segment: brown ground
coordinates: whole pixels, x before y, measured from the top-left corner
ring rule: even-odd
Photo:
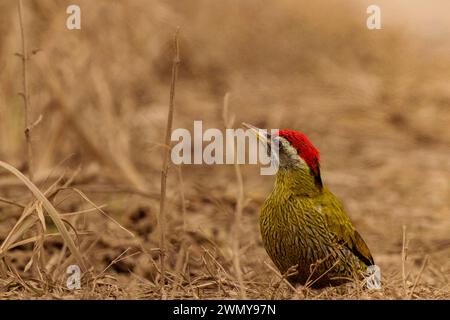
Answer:
[[[235,206],[239,188],[233,166],[182,166],[182,185],[178,167],[172,166],[169,171],[166,233],[167,251],[165,296],[173,298],[281,298],[450,299],[450,45],[448,41],[447,2],[437,1],[415,8],[401,0],[394,5],[381,1],[383,30],[370,32],[365,25],[367,2],[315,1],[282,0],[278,1],[161,1],[157,0],[105,1],[77,0],[82,10],[82,31],[67,31],[65,10],[70,1],[24,1],[25,27],[29,50],[40,49],[29,61],[30,119],[44,118],[32,131],[35,184],[43,191],[64,175],[57,188],[73,175],[72,189],[59,189],[52,203],[60,214],[74,213],[63,217],[78,232],[73,237],[89,268],[79,292],[66,290],[66,267],[75,262],[60,236],[38,237],[44,234],[39,220],[40,202],[31,213],[32,226],[15,232],[18,241],[39,235],[28,243],[6,250],[4,243],[0,250],[0,298],[161,298],[158,224],[160,172],[168,104],[172,53],[171,38],[177,26],[181,26],[181,66],[177,85],[174,127],[192,128],[193,120],[203,120],[204,127],[222,127],[222,103],[225,92],[230,92],[230,112],[236,114],[235,127],[242,121],[269,128],[299,129],[309,135],[321,152],[323,181],[342,199],[356,227],[367,242],[383,274],[383,289],[376,291],[360,290],[357,284],[317,291],[299,288],[295,293],[279,278],[262,247],[258,227],[258,209],[274,183],[272,176],[260,176],[258,166],[242,166],[245,199],[236,250]],[[23,113],[21,60],[13,54],[21,51],[17,1],[1,1],[0,12],[0,159],[27,173],[26,146],[23,136]],[[17,204],[25,205],[34,199],[20,180],[1,168],[0,181],[0,242],[4,241],[24,211]],[[403,228],[406,225],[407,260],[402,264]],[[45,218],[46,234],[58,232],[50,217]],[[103,208],[106,215],[84,210],[94,208],[90,201]],[[235,256],[239,258],[243,282],[239,282]]]

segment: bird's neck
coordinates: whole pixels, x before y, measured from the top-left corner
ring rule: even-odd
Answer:
[[[280,168],[277,173],[275,185],[274,190],[275,193],[284,195],[288,196],[293,195],[309,197],[319,196],[323,191],[322,188],[317,185],[314,178],[309,171],[302,168],[290,168],[288,169]]]

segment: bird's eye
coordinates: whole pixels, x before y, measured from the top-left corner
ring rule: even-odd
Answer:
[[[268,148],[267,148],[269,156],[273,154],[277,156],[282,153],[286,150],[286,146],[284,145],[285,141],[283,141],[283,139],[278,136],[274,136],[271,140],[271,144],[269,144]]]

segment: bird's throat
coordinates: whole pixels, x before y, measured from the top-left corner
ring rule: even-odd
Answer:
[[[283,168],[280,168],[277,173],[274,191],[276,194],[287,195],[285,196],[294,195],[301,196],[312,197],[316,196],[322,193],[322,188],[317,185],[315,178],[309,171],[308,169],[302,168],[291,168],[287,169]]]

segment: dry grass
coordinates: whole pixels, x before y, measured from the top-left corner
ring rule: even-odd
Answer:
[[[165,135],[163,166],[161,174],[160,204],[159,221],[159,225],[160,241],[159,245],[160,249],[160,267],[161,287],[163,296],[165,296],[164,290],[165,282],[165,262],[166,246],[165,241],[166,233],[165,226],[166,214],[165,210],[166,206],[166,198],[167,178],[169,167],[171,144],[171,136],[174,111],[174,104],[176,83],[180,61],[179,44],[179,30],[177,30],[174,36],[174,55],[172,67],[172,74],[170,92],[169,107]]]
[[[113,299],[159,299],[163,297],[179,299],[241,298],[280,299],[450,299],[450,147],[450,88],[450,43],[441,35],[446,26],[435,23],[433,28],[414,33],[400,21],[410,21],[405,16],[406,4],[393,5],[382,0],[383,31],[368,31],[365,27],[365,1],[353,1],[342,7],[341,1],[255,1],[184,1],[136,0],[121,2],[80,0],[82,31],[69,31],[65,29],[66,9],[71,1],[23,0],[23,24],[19,23],[16,1],[0,1],[0,158],[3,168],[0,173],[0,298]],[[235,123],[248,122],[261,127],[298,129],[308,134],[321,151],[324,182],[342,199],[355,225],[368,243],[383,275],[383,289],[376,291],[364,290],[362,282],[321,290],[291,287],[272,265],[262,247],[258,227],[258,209],[273,186],[273,176],[260,176],[257,166],[199,166],[169,167],[164,212],[166,234],[162,246],[158,230],[160,206],[161,168],[164,162],[164,141],[167,118],[167,96],[171,85],[172,37],[179,25],[182,31],[180,35],[181,60],[173,127],[192,128],[193,120],[203,120],[204,127],[223,127],[223,97],[228,91],[227,113],[236,115]],[[71,291],[66,288],[66,267],[75,263],[85,266],[81,290]],[[28,127],[43,116],[32,132],[32,182],[23,175],[30,173],[27,142],[23,133],[25,115]],[[25,113],[19,91],[32,98],[32,105]],[[443,5],[423,4],[425,12],[443,12]],[[15,52],[32,53],[24,65]],[[162,271],[160,253],[166,254]]]

